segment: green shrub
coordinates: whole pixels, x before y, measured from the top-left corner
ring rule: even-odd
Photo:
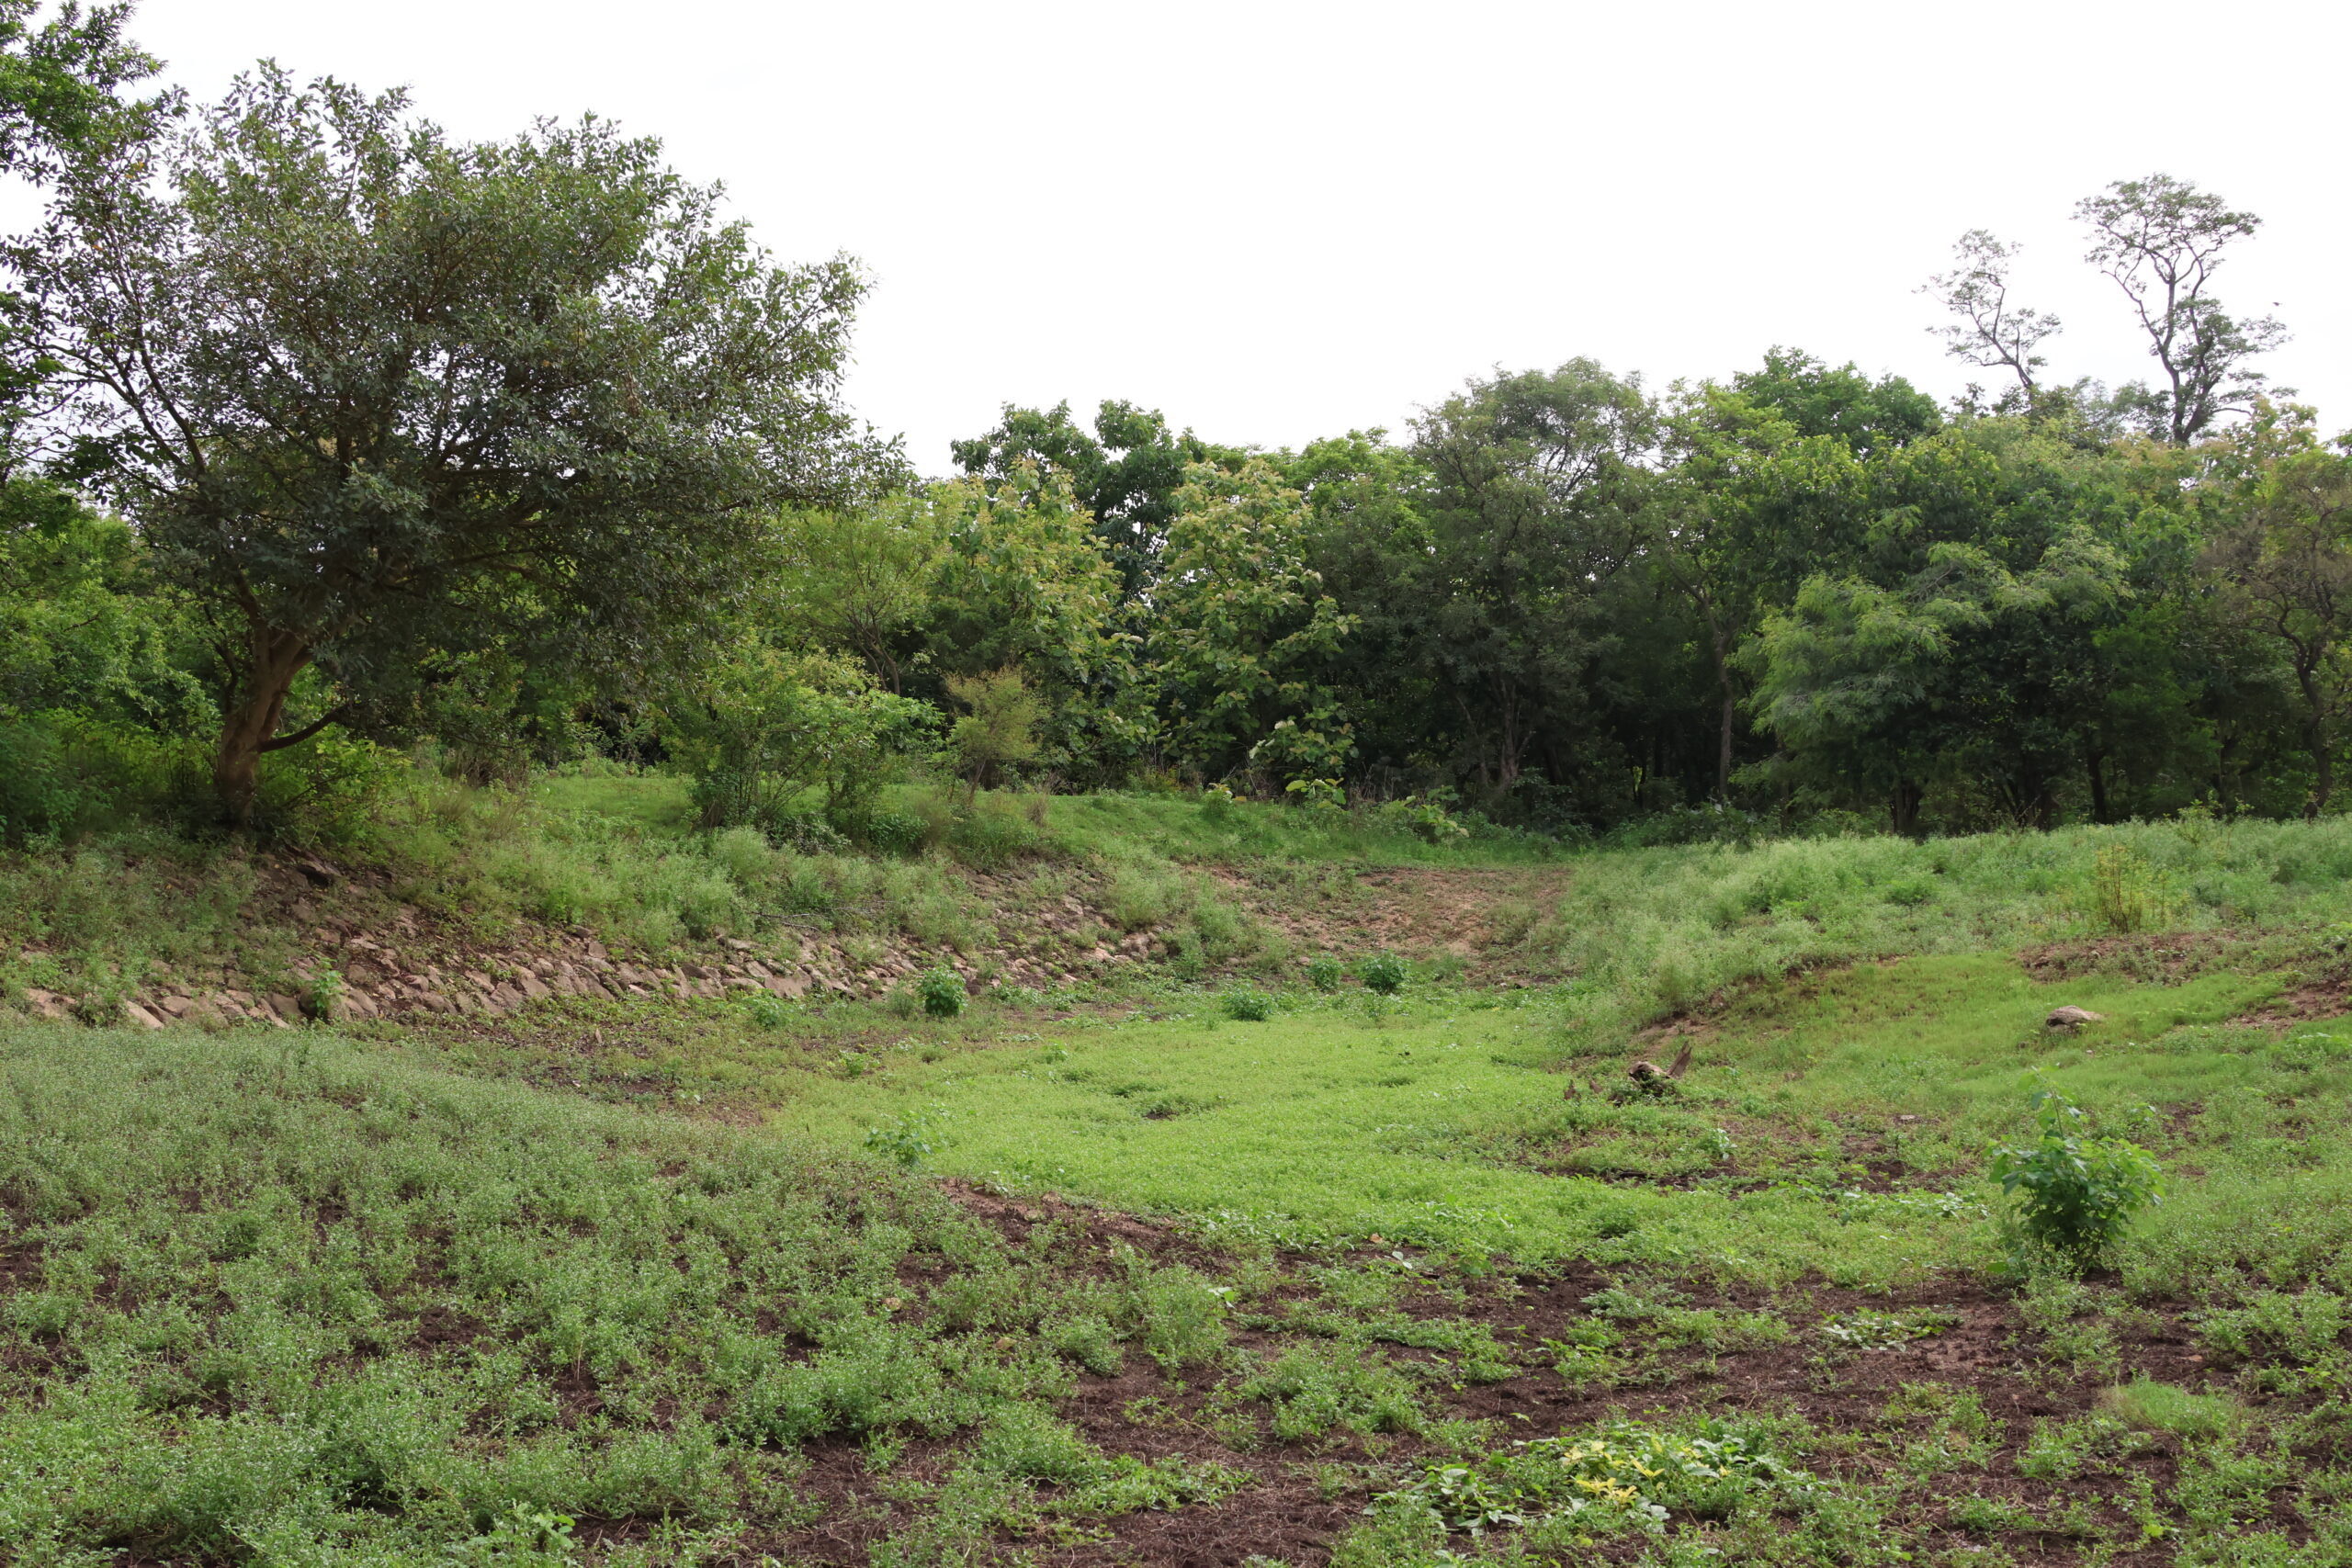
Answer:
[[[1328,954],[1320,954],[1308,962],[1306,972],[1308,982],[1317,991],[1331,992],[1338,988],[1344,978],[1344,967],[1337,957]]]
[[[1181,1265],[1156,1269],[1138,1254],[1127,1249],[1120,1258],[1126,1273],[1116,1303],[1115,1320],[1163,1371],[1173,1373],[1187,1366],[1212,1362],[1223,1353],[1228,1343],[1226,1292],[1192,1269]]]
[[[1366,988],[1381,995],[1393,995],[1402,987],[1407,978],[1407,970],[1404,962],[1394,954],[1383,952],[1365,958],[1359,966],[1360,978]]]
[[[795,1020],[796,1010],[786,998],[767,992],[752,992],[746,1004],[746,1010],[752,1021],[762,1028],[775,1030],[788,1027]]]
[[[910,812],[885,809],[870,813],[862,826],[865,844],[876,853],[895,856],[907,856],[916,854],[924,847],[930,833],[930,826],[923,817]]]
[[[918,980],[916,987],[924,1012],[932,1017],[953,1018],[963,1012],[967,999],[967,989],[962,977],[952,968],[942,965],[927,970]]]
[[[935,1124],[933,1118],[925,1114],[907,1113],[896,1118],[888,1126],[869,1128],[864,1141],[867,1149],[907,1168],[913,1168],[925,1156],[936,1151]]]
[[[1043,842],[1043,831],[1017,802],[1001,795],[982,795],[968,809],[955,816],[945,834],[946,846],[958,861],[979,869],[1001,869],[1038,850]]]
[[[1168,869],[1124,864],[1114,872],[1110,891],[1110,911],[1114,921],[1123,929],[1131,931],[1160,925],[1190,906],[1192,891],[1182,877]]]
[[[2113,843],[2098,850],[2092,869],[2088,912],[2094,923],[2105,931],[2129,933],[2151,929],[2168,920],[2172,907],[2148,858],[2132,844]]]
[[[1290,1348],[1260,1373],[1240,1382],[1238,1392],[1244,1397],[1266,1401],[1274,1406],[1273,1429],[1279,1440],[1294,1442],[1321,1438],[1337,1427],[1360,1434],[1421,1431],[1427,1422],[1411,1382],[1396,1366],[1351,1346],[1311,1342]]]
[[[2017,1224],[2025,1241],[2079,1265],[2109,1253],[2139,1210],[2162,1200],[2161,1172],[2152,1155],[2126,1139],[2086,1136],[2086,1115],[2058,1089],[2043,1086],[2032,1089],[2030,1100],[2040,1126],[2040,1139],[2032,1145],[1992,1149],[1992,1173],[2018,1204]]]
[[[1265,992],[1247,987],[1237,987],[1227,991],[1222,998],[1223,1010],[1228,1018],[1242,1021],[1264,1021],[1272,1018],[1274,1009],[1274,998]]]

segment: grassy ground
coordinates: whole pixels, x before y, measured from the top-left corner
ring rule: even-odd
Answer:
[[[922,898],[1058,907],[1085,891],[1108,926],[1122,897],[1197,929],[1204,897],[1262,931],[1214,964],[1198,944],[1051,996],[1012,992],[942,1019],[876,1002],[552,998],[517,1015],[216,1035],[0,1025],[0,1559],[40,1563],[1425,1564],[1468,1560],[1818,1565],[2079,1562],[2316,1568],[2352,1561],[2352,836],[2337,825],[2187,824],[1931,843],[1856,840],[1589,853],[1555,864],[1512,839],[1442,847],[1383,824],[1157,796],[1056,802],[1047,859],[990,882],[942,859],[879,866],[693,839],[671,780],[557,780],[526,802],[466,798],[438,817],[440,886],[517,887],[498,865],[722,877],[753,931],[797,877]],[[2029,1082],[2057,1087],[2162,1162],[2168,1190],[2104,1265],[2080,1276],[2011,1252],[1986,1146],[2027,1135]],[[1477,899],[1467,955],[1430,943],[1394,997],[1360,983],[1398,922]],[[1653,1094],[1625,1068],[1688,1047],[1690,1071]],[[94,942],[134,898],[85,889]],[[2072,1034],[2041,1022],[2062,1001],[2105,1016]],[[7,872],[69,884],[54,859]]]

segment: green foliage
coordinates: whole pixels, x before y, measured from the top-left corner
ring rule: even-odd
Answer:
[[[426,653],[516,646],[539,668],[639,675],[681,661],[721,627],[762,535],[741,520],[788,501],[821,499],[891,459],[861,448],[834,397],[861,276],[848,261],[780,268],[716,212],[716,195],[662,166],[658,147],[593,118],[492,143],[455,143],[393,94],[373,98],[331,80],[305,88],[266,64],[195,116],[187,135],[127,138],[62,167],[49,226],[10,252],[40,324],[28,348],[74,370],[82,393],[69,409],[81,458],[220,630],[229,687],[213,771],[221,796],[241,818],[299,676],[315,665],[329,689],[312,721],[387,714],[413,701]],[[132,337],[137,369],[115,355]]]
[[[1301,1442],[1323,1438],[1338,1427],[1359,1434],[1422,1431],[1427,1421],[1411,1382],[1389,1363],[1364,1356],[1352,1347],[1307,1343],[1287,1350],[1261,1371],[1241,1380],[1235,1388],[1239,1396],[1272,1405],[1272,1432],[1280,1442]]]
[[[1402,988],[1408,975],[1403,961],[1392,953],[1383,952],[1372,954],[1360,961],[1357,966],[1359,977],[1367,989],[1383,996],[1393,995]]]
[[[1273,1016],[1275,1005],[1274,998],[1264,991],[1247,987],[1236,987],[1227,990],[1219,1000],[1226,1016],[1238,1021],[1265,1021]]]
[[[1007,769],[1035,761],[1040,753],[1036,732],[1044,711],[1041,702],[1030,693],[1018,670],[1008,667],[972,676],[949,675],[946,684],[951,696],[967,710],[952,724],[947,739],[959,772],[967,778],[975,795],[980,788],[1002,784]]]
[[[910,1170],[940,1147],[935,1116],[911,1113],[899,1116],[888,1126],[868,1129],[865,1141],[865,1149]]]
[[[1306,502],[1265,459],[1251,458],[1233,468],[1201,463],[1190,468],[1167,538],[1166,558],[1149,626],[1148,657],[1159,677],[1174,755],[1204,774],[1221,776],[1247,761],[1266,768],[1276,779],[1320,779],[1341,774],[1353,749],[1336,692],[1320,677],[1352,626],[1306,562],[1309,534]]]
[[[1640,1422],[1614,1421],[1588,1437],[1522,1440],[1474,1464],[1426,1464],[1417,1481],[1378,1498],[1374,1506],[1392,1515],[1419,1516],[1442,1529],[1478,1537],[1491,1529],[1569,1521],[1598,1535],[1654,1527],[1677,1511],[1715,1520],[1735,1516],[1754,1497],[1804,1496],[1813,1478],[1781,1461],[1754,1430],[1704,1417],[1679,1429],[1664,1429]]]
[[[1991,1174],[2018,1202],[2018,1224],[2026,1242],[2079,1264],[2111,1253],[2138,1211],[2161,1200],[2163,1182],[2157,1163],[2145,1150],[2125,1139],[2086,1135],[2087,1116],[2059,1089],[2041,1084],[2031,1089],[2028,1100],[2041,1129],[2038,1142],[2029,1146],[1997,1146],[1991,1151]]]
[[[1062,1474],[1098,1513],[1219,1494],[1216,1471],[1125,1466],[1102,1460],[1024,1409],[1062,1396],[1069,1376],[1054,1358],[993,1348],[998,1337],[1081,1312],[1092,1295],[1014,1262],[919,1186],[755,1138],[419,1068],[307,1030],[298,1037],[174,1038],[52,1028],[0,1032],[0,1160],[10,1173],[10,1246],[36,1248],[40,1275],[6,1294],[0,1337],[52,1367],[40,1386],[0,1390],[0,1557],[69,1562],[136,1536],[157,1559],[209,1560],[255,1540],[303,1560],[563,1563],[589,1554],[572,1519],[780,1532],[802,1517],[776,1445],[880,1433],[971,1434],[982,1464]],[[952,1334],[899,1278],[903,1266],[964,1308]],[[1137,1267],[1131,1289],[1146,1300],[1192,1288]],[[594,1414],[557,1397],[564,1379],[594,1381]],[[437,1347],[415,1341],[419,1321],[456,1331]]]
[[[2102,1405],[2120,1421],[2138,1430],[2169,1432],[2191,1438],[2221,1436],[2240,1422],[2242,1413],[2236,1404],[2222,1394],[2200,1393],[2143,1378],[2107,1391],[2102,1396]]]
[[[926,1014],[938,1018],[951,1018],[960,1015],[966,1005],[967,993],[964,979],[954,969],[944,966],[936,966],[924,972],[917,982],[916,990]]]
[[[2102,848],[2095,858],[2091,877],[2090,915],[2098,928],[2120,934],[2151,929],[2164,922],[2169,908],[2147,858],[2129,843],[2114,843]]]
[[[1342,962],[1334,955],[1323,953],[1309,960],[1306,969],[1306,975],[1309,984],[1317,990],[1327,993],[1336,991],[1343,981],[1345,970]]]
[[[758,826],[774,840],[808,841],[806,795],[816,793],[826,822],[862,837],[868,829],[876,798],[936,721],[936,712],[925,705],[881,692],[859,668],[839,658],[786,653],[754,642],[708,667],[697,689],[672,703],[670,711],[678,755],[695,772],[696,817],[703,827]]]

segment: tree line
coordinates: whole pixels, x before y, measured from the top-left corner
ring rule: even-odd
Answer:
[[[0,0],[0,159],[45,195],[42,222],[6,243],[0,314],[0,815],[11,838],[61,832],[162,778],[233,822],[267,817],[273,776],[313,777],[360,743],[432,742],[450,765],[486,780],[602,752],[688,769],[707,822],[868,834],[886,783],[913,764],[953,769],[967,789],[1220,784],[1320,808],[1409,795],[1553,833],[1700,834],[1849,820],[1913,833],[2208,810],[2314,814],[2333,808],[2352,683],[2352,453],[2259,367],[2285,329],[2225,309],[2214,279],[2259,220],[2170,175],[2120,181],[2080,204],[2086,252],[2146,340],[2150,374],[2115,385],[2051,373],[2060,322],[2012,297],[2013,245],[1973,230],[1927,286],[1946,352],[1992,378],[1942,405],[1905,380],[1781,348],[1724,378],[1656,388],[1589,360],[1476,378],[1395,431],[1351,431],[1286,451],[1219,444],[1134,403],[1005,409],[933,478],[844,406],[841,379],[865,276],[852,259],[782,264],[648,141],[594,118],[467,143],[384,96],[262,66],[211,106],[158,91],[116,7],[40,17],[31,0]]]

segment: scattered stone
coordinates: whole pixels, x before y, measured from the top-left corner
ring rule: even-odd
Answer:
[[[555,994],[540,979],[526,970],[519,974],[517,984],[524,998],[533,1000],[545,999]]]
[[[2055,1009],[2050,1012],[2045,1021],[2045,1027],[2053,1030],[2074,1031],[2084,1024],[2104,1021],[2104,1015],[2074,1005],[2065,1005]]]
[[[315,887],[329,887],[341,879],[341,872],[322,860],[315,857],[307,857],[295,862],[295,869]]]
[[[152,1030],[159,1030],[164,1027],[163,1020],[146,1007],[138,1002],[127,1000],[121,1004],[122,1010],[128,1021],[138,1026]]]
[[[189,997],[171,996],[162,999],[157,1005],[163,1012],[175,1019],[184,1019],[194,1010],[195,1004]]]

